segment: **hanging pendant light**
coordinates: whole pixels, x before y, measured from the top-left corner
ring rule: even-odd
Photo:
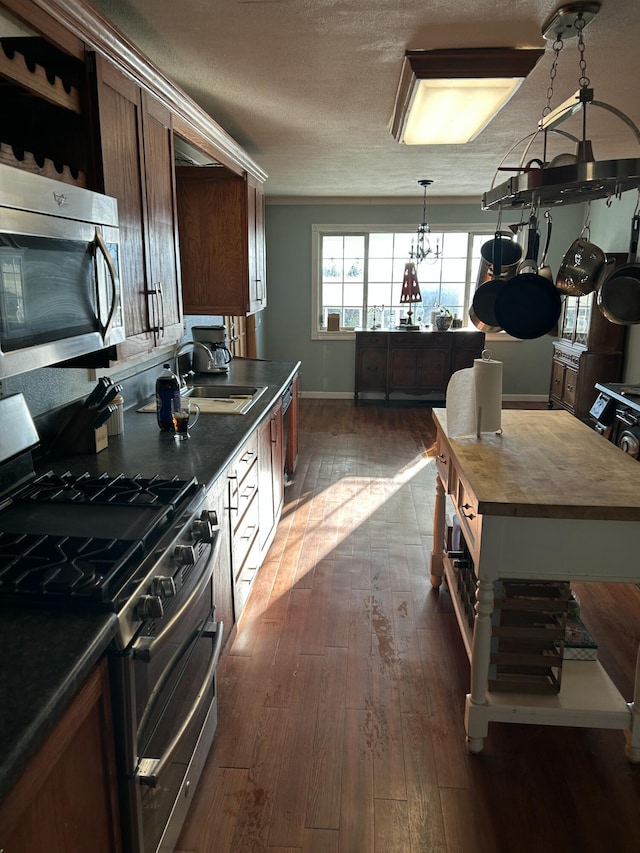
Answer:
[[[427,188],[434,182],[429,179],[421,179],[417,183],[423,187],[423,205],[422,220],[418,228],[414,247],[414,240],[412,240],[411,248],[409,254],[409,258],[417,264],[427,259],[435,261],[439,256],[440,252],[437,240],[435,249],[432,248],[430,240],[430,227],[427,220],[427,202],[426,198]]]

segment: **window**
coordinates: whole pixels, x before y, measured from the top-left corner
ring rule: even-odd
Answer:
[[[313,262],[312,337],[340,337],[352,333],[355,328],[395,328],[410,306],[399,302],[404,271],[416,232],[416,228],[329,226],[313,225]],[[412,305],[413,321],[429,324],[431,312],[441,307],[448,309],[468,326],[468,311],[475,289],[480,261],[480,248],[494,233],[494,229],[477,227],[473,230],[458,228],[454,230],[432,231],[429,240],[434,253],[416,267],[423,302]]]

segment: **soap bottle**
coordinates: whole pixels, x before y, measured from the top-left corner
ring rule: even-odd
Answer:
[[[169,363],[164,363],[162,372],[156,381],[156,405],[158,425],[161,431],[173,432],[172,409],[172,401],[175,399],[179,401],[180,397],[180,390],[178,381],[176,376],[171,369]]]

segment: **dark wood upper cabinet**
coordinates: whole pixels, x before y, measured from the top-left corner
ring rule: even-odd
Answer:
[[[178,221],[184,309],[186,314],[219,314],[240,316],[254,314],[266,306],[264,227],[264,197],[260,183],[244,175],[237,175],[222,166],[178,166],[176,170]]]
[[[149,350],[162,343],[171,343],[182,338],[180,279],[178,266],[175,185],[173,166],[171,115],[169,110],[103,57],[95,55],[95,82],[103,190],[118,200],[121,247],[121,273],[123,285],[127,341],[118,351],[122,357]]]

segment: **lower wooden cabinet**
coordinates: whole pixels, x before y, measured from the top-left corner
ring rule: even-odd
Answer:
[[[104,659],[88,677],[68,709],[56,724],[41,748],[27,766],[22,776],[0,808],[0,849],[5,853],[95,853],[119,853],[121,847],[110,700],[107,665]]]
[[[283,423],[282,406],[281,402],[275,406],[267,419],[260,425],[258,433],[258,486],[260,533],[260,547],[263,554],[267,550],[275,532],[275,527],[279,519],[284,497]]]
[[[473,366],[474,359],[479,358],[484,347],[485,335],[478,331],[416,332],[390,331],[356,331],[354,398],[357,403],[360,393],[373,392],[383,393],[388,400],[392,392],[413,395],[438,393],[444,395],[450,376],[458,370]]]
[[[590,410],[598,394],[594,384],[601,382],[615,382],[620,380],[622,370],[623,352],[591,352],[568,345],[563,341],[554,344],[549,400],[549,407],[562,407],[580,419],[588,420]]]

